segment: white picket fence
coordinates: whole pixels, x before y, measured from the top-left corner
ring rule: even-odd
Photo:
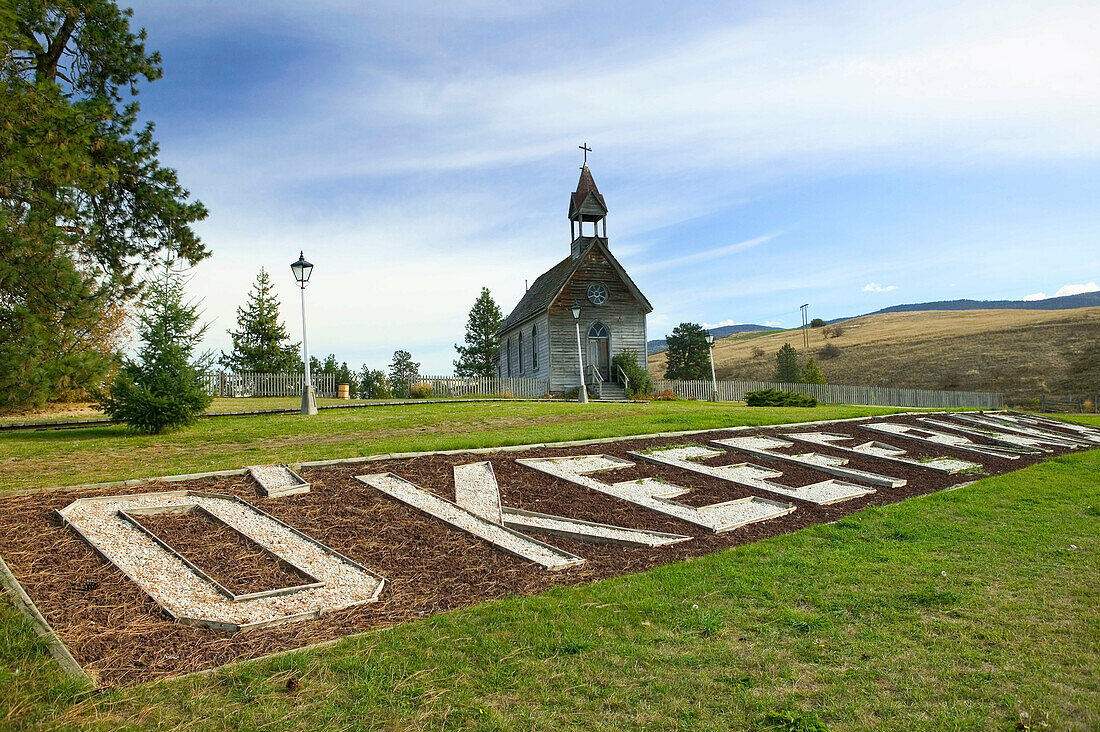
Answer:
[[[998,393],[930,390],[901,388],[835,385],[831,384],[822,385],[798,383],[776,383],[745,381],[718,381],[718,401],[744,401],[744,393],[770,388],[803,393],[814,397],[821,403],[936,408],[963,408],[1002,409],[1004,404],[1003,395]],[[666,390],[671,390],[678,399],[710,400],[714,386],[711,380],[654,380],[654,394],[659,395]]]
[[[431,383],[432,391],[429,397],[438,398],[482,396],[509,396],[528,398],[540,398],[549,391],[549,380],[538,378],[498,377],[473,378],[437,376],[421,376],[413,383]]]
[[[264,397],[297,396],[302,394],[303,373],[266,373],[244,372],[234,374],[223,372],[208,372],[202,376],[207,390],[216,397]],[[316,397],[336,398],[336,376],[332,373],[310,374]]]

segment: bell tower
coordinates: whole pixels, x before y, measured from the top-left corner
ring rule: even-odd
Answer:
[[[576,191],[571,194],[568,216],[570,220],[571,234],[571,254],[573,259],[579,258],[588,247],[597,238],[603,239],[603,244],[607,244],[606,222],[607,208],[603,196],[599,193],[586,161],[587,153],[592,150],[586,144],[579,147],[585,152],[585,161],[582,167]],[[586,225],[591,224],[590,234]],[[600,232],[602,222],[602,235]]]

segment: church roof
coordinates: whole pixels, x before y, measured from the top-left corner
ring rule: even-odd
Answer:
[[[496,334],[501,334],[528,319],[548,310],[562,290],[582,263],[593,246],[598,246],[632,293],[640,301],[649,313],[653,310],[651,305],[607,248],[605,239],[597,237],[583,237],[587,241],[583,247],[583,254],[575,260],[571,255],[565,258],[537,278],[499,328]]]
[[[588,166],[584,165],[581,172],[576,191],[571,194],[570,205],[570,217],[576,212],[580,212],[590,194],[595,198],[605,214],[607,210],[606,203],[602,195],[598,190]]]

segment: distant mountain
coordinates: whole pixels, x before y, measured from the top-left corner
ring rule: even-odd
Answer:
[[[747,332],[778,330],[778,328],[768,326],[753,324],[736,324],[738,325],[723,326],[715,328],[709,330],[709,333],[717,339],[733,334]],[[667,349],[667,345],[664,339],[647,341],[647,351],[650,355],[661,352]]]
[[[985,301],[965,299],[896,305],[881,309],[867,315],[902,312],[942,310],[976,310],[980,309],[995,310],[1011,309],[1026,310],[1058,310],[1100,306],[1100,291],[1030,301],[1020,300],[993,300]],[[828,322],[837,322],[851,318],[837,318]]]

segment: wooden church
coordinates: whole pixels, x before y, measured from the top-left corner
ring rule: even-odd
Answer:
[[[652,311],[652,306],[609,250],[606,226],[607,207],[585,162],[575,191],[570,197],[568,217],[570,221],[571,238],[570,255],[537,278],[497,331],[500,347],[499,375],[515,377],[549,378],[549,391],[562,392],[577,388],[582,370],[589,389],[600,398],[624,398],[620,376],[613,372],[611,358],[623,351],[632,352],[643,369],[646,364],[646,315]],[[581,344],[578,354],[577,332],[578,324]]]

